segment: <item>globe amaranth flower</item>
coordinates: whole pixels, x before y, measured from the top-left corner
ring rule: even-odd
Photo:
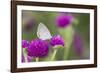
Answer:
[[[48,55],[49,47],[48,43],[44,40],[38,39],[34,39],[36,40],[32,40],[29,46],[27,52],[28,50],[28,55],[32,57],[44,57]]]
[[[27,56],[27,61],[30,62],[31,62],[32,58],[33,57]],[[25,58],[22,54],[22,58],[21,61],[24,62],[25,62]]]
[[[57,16],[55,22],[58,27],[63,27],[61,28],[66,27],[69,25],[70,25],[71,22],[73,18],[72,15],[66,14],[61,14]]]
[[[73,47],[75,48],[75,52],[79,55],[83,55],[82,54],[83,45],[81,37],[77,34],[75,33],[73,40]]]
[[[22,40],[22,48],[25,48],[29,46],[29,42],[26,40]]]
[[[55,35],[50,39],[50,43],[52,46],[56,46],[59,45],[64,46],[64,41],[60,35]]]

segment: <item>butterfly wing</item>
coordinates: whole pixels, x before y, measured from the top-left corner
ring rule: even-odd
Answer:
[[[46,40],[51,38],[52,37],[49,30],[48,29],[43,23],[41,23],[38,25],[37,34],[38,38],[43,39],[41,40]]]

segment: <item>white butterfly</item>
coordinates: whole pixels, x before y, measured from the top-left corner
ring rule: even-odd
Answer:
[[[37,35],[39,39],[46,40],[51,38],[52,37],[50,32],[46,26],[42,23],[41,22],[38,26],[37,31]]]

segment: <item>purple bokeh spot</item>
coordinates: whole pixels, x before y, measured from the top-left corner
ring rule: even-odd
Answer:
[[[77,34],[75,33],[73,41],[73,45],[77,54],[81,56],[82,54],[83,45],[81,37]]]

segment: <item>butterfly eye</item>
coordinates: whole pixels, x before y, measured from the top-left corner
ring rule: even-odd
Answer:
[[[41,22],[38,26],[37,32],[37,36],[39,39],[46,40],[51,38],[52,37],[50,32],[48,28],[42,23]]]

